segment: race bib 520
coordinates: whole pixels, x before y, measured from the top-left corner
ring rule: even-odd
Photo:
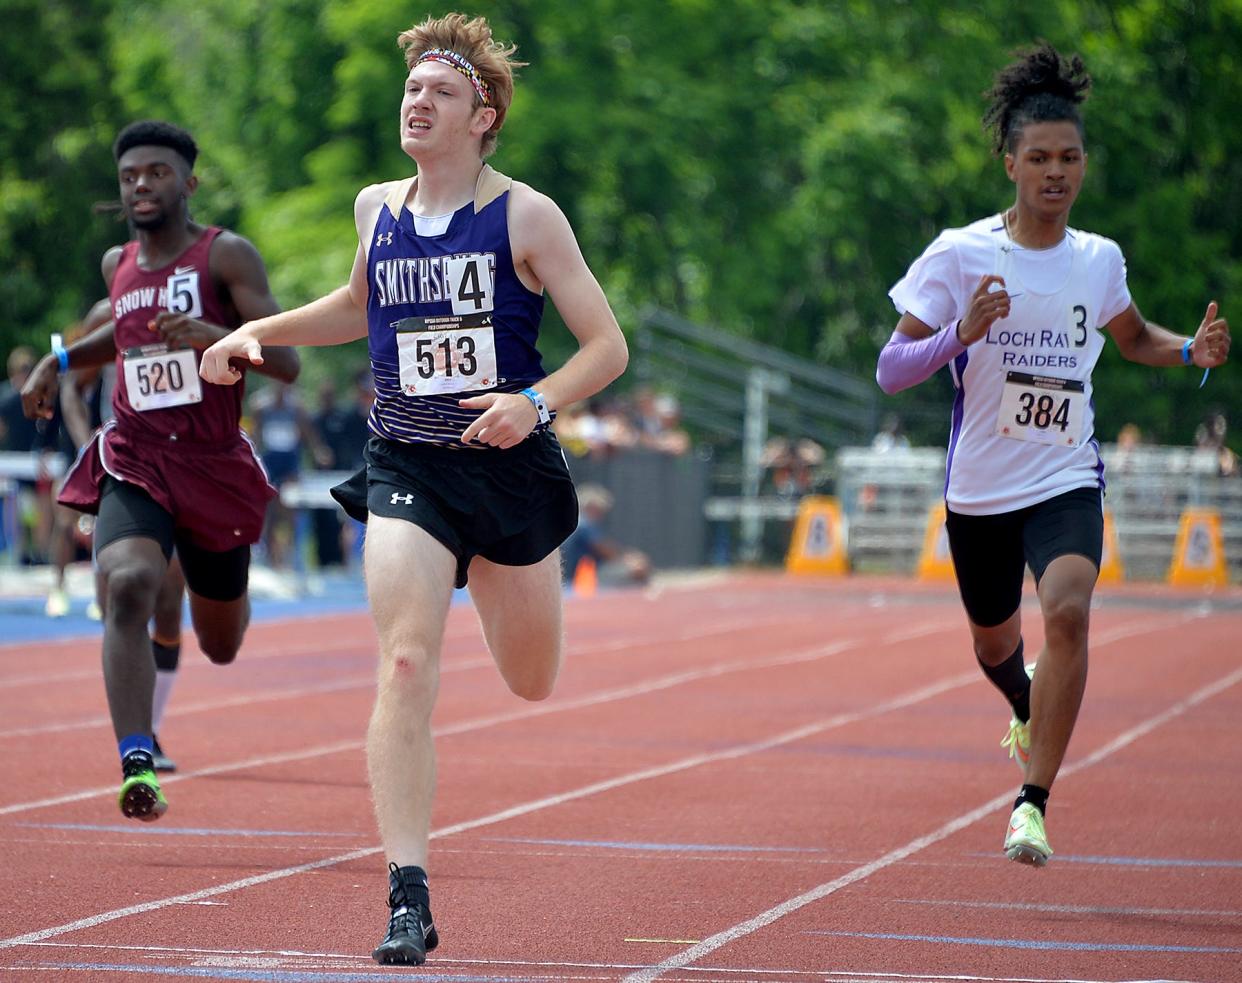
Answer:
[[[154,344],[126,350],[123,361],[126,391],[130,405],[136,410],[143,412],[162,408],[199,403],[203,397],[194,349],[169,350],[165,344]]]

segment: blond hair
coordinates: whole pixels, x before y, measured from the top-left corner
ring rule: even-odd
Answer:
[[[496,119],[482,139],[481,156],[485,158],[495,151],[499,133],[512,100],[514,85],[514,69],[527,64],[511,58],[517,47],[493,40],[491,26],[483,16],[469,19],[462,13],[451,13],[439,18],[429,18],[398,35],[397,43],[404,50],[407,67],[412,69],[426,52],[436,49],[446,49],[459,55],[473,65],[486,85],[490,96],[489,105],[496,110]],[[484,104],[476,93],[474,97],[476,109]]]

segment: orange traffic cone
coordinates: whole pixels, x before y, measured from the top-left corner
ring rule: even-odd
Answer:
[[[581,597],[589,597],[595,594],[597,587],[597,569],[595,560],[590,556],[582,556],[575,569],[572,582],[573,593]]]

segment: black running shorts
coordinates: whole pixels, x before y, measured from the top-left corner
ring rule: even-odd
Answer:
[[[131,537],[152,538],[160,547],[167,561],[175,548],[179,556],[187,585],[192,592],[206,599],[227,602],[240,598],[247,591],[250,556],[250,545],[241,545],[225,551],[208,551],[193,543],[189,531],[175,528],[174,518],[145,491],[133,483],[120,481],[109,475],[102,481],[98,511],[93,533],[93,547],[96,555],[112,542]]]
[[[364,450],[365,466],[349,480],[330,490],[349,515],[365,523],[369,514],[404,519],[424,529],[450,550],[457,560],[456,587],[467,583],[469,564],[475,555],[501,565],[524,566],[539,562],[559,547],[578,524],[577,497],[560,445],[551,431],[543,430],[508,450],[457,449],[401,443],[372,435]]]
[[[946,528],[962,602],[971,621],[982,627],[993,627],[1006,621],[1020,606],[1025,565],[1029,566],[1038,585],[1048,565],[1060,555],[1083,555],[1099,568],[1102,559],[1103,535],[1102,491],[1096,486],[1075,489],[1028,507],[1011,512],[978,516],[946,511]]]

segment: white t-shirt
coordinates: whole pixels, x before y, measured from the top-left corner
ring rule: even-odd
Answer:
[[[1103,464],[1094,437],[1091,374],[1106,340],[1100,329],[1131,305],[1123,256],[1115,241],[1071,228],[1057,246],[1034,251],[1011,244],[999,213],[962,228],[943,231],[889,292],[896,308],[935,328],[948,328],[964,317],[982,276],[1001,275],[1012,299],[1010,316],[994,323],[985,336],[949,363],[956,391],[948,453],[946,502],[953,511],[973,516],[1018,510],[1080,487],[1103,487]]]

